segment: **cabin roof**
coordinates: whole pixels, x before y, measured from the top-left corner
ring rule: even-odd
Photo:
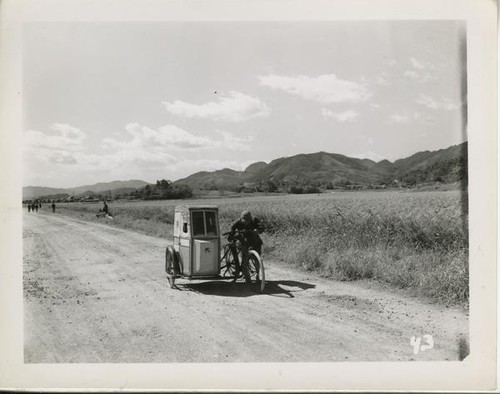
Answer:
[[[193,210],[205,210],[203,209],[210,210],[218,210],[218,207],[215,205],[208,205],[194,204],[192,205],[180,205],[175,207],[175,212],[185,212]]]

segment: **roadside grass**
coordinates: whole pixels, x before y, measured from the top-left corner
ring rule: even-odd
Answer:
[[[102,204],[92,203],[73,203],[59,204],[55,210],[62,214],[87,221],[104,224],[115,227],[133,230],[148,235],[168,239],[172,236],[172,232],[174,212],[174,205],[160,208],[153,205],[146,205],[139,203],[122,202],[120,203],[110,204],[110,212],[113,219],[103,218],[98,218],[96,215],[100,208],[102,208]]]
[[[445,252],[441,251],[423,250],[418,251],[407,247],[363,247],[353,246],[342,248],[331,248],[316,237],[306,236],[299,240],[295,239],[283,240],[278,235],[273,243],[273,251],[269,254],[279,256],[288,263],[304,270],[317,272],[323,276],[342,281],[353,281],[363,279],[371,279],[390,284],[399,288],[411,289],[418,295],[428,297],[445,304],[465,304],[468,300],[469,294],[467,260],[467,253],[465,249]]]
[[[312,204],[309,212],[295,212],[285,207],[273,210],[255,207],[255,212],[264,223],[267,230],[264,252],[270,256],[279,259],[304,270],[314,271],[337,280],[351,281],[362,279],[371,279],[387,283],[397,287],[411,289],[418,295],[428,297],[444,304],[467,304],[469,296],[468,253],[468,236],[466,196],[459,196],[448,205],[437,204],[437,210],[433,200],[444,196],[437,193],[431,197],[427,195],[418,209],[405,209],[404,198],[400,200],[399,210],[351,209],[337,205],[328,210],[315,210]],[[232,208],[220,216],[237,217],[239,211]]]
[[[455,191],[449,192],[397,193],[384,192],[372,193],[358,192],[327,196],[250,198],[191,201],[197,204],[218,204],[221,233],[227,231],[243,209],[248,209],[264,223],[266,231],[262,236],[264,241],[264,258],[277,259],[304,270],[313,271],[336,280],[351,281],[362,279],[370,279],[391,284],[396,287],[410,289],[417,295],[428,297],[440,303],[467,305],[469,296],[467,204],[467,195]],[[101,205],[80,203],[63,204],[57,209],[63,214],[108,225],[131,229],[145,234],[165,238],[167,244],[171,242],[174,207],[179,204],[192,203],[184,201],[165,201],[161,202],[115,202],[110,205],[114,220],[100,219],[94,217]]]

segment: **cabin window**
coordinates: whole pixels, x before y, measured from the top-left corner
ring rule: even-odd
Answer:
[[[216,212],[214,211],[192,211],[192,236],[217,236],[218,232]]]
[[[183,232],[186,233],[188,232],[188,224],[189,223],[185,222],[183,224]]]
[[[206,227],[206,234],[209,235],[217,235],[217,229],[216,216],[214,211],[206,211],[205,213]]]
[[[204,235],[205,235],[204,220],[204,212],[202,211],[194,211],[192,212],[193,232],[193,236]]]

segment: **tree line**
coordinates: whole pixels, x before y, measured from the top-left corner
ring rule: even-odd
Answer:
[[[180,199],[189,198],[193,196],[192,189],[188,185],[180,184],[174,184],[168,180],[163,179],[161,180],[157,180],[155,185],[147,185],[142,188],[132,192],[128,195],[134,198],[147,200],[162,199]]]

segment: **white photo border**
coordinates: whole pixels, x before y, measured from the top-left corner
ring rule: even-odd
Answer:
[[[174,1],[146,0],[5,0],[0,5],[0,176],[0,248],[2,255],[0,266],[0,389],[79,390],[153,390],[170,391],[245,390],[249,391],[272,390],[290,391],[341,390],[493,390],[496,386],[497,341],[496,317],[497,165],[497,142],[496,3],[491,0],[261,0],[178,0]],[[212,364],[23,364],[22,223],[22,178],[22,74],[22,25],[28,22],[71,21],[218,21],[435,20],[465,20],[467,25],[468,129],[470,229],[470,332],[471,355],[461,362],[372,362]],[[253,374],[237,374],[250,366]]]

